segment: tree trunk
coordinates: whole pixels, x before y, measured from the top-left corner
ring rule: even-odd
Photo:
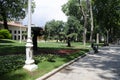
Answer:
[[[93,36],[93,27],[94,29],[93,22],[93,15],[91,2],[90,0],[90,10],[91,22],[91,27],[90,40],[91,44],[93,41],[92,42]]]
[[[96,43],[99,44],[99,33],[97,33],[96,39]]]
[[[87,15],[83,9],[82,5],[81,5],[80,0],[79,0],[79,4],[80,6],[79,6],[83,15],[84,21],[84,26],[83,39],[83,43],[85,47],[86,44],[86,32],[87,20]]]
[[[2,14],[3,20],[3,22],[4,28],[8,30],[7,18],[6,14],[4,13]]]
[[[106,39],[108,45],[109,43],[109,31],[107,31],[107,41]]]
[[[71,47],[70,38],[68,37],[67,43],[68,45],[66,46]]]
[[[37,35],[34,35],[32,39],[33,41],[33,50],[36,51],[37,51],[38,47],[37,49]]]
[[[83,37],[83,41],[84,47],[86,44],[86,30],[87,32],[86,28],[87,22],[87,17],[85,15],[84,27]]]

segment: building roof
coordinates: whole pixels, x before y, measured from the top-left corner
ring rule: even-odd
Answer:
[[[23,27],[28,28],[20,23],[20,22],[11,21],[7,23],[9,25],[7,26],[19,27]],[[0,21],[0,24],[2,24],[4,23]]]

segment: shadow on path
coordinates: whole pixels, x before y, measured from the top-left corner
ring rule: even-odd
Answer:
[[[90,53],[90,55],[85,57],[85,58],[78,61],[73,64],[72,66],[77,67],[82,67],[84,70],[85,68],[89,70],[87,71],[92,70],[94,71],[92,72],[95,72],[97,76],[98,76],[102,79],[100,80],[120,80],[120,47],[105,47],[101,49],[98,54],[91,55]]]
[[[81,59],[80,59],[67,67],[62,70],[46,80],[51,80],[55,78],[57,79],[55,80],[63,80],[61,79],[68,80],[120,80],[120,47],[118,46],[113,46],[111,47],[104,47],[100,49],[99,53],[95,54],[89,54],[85,57]]]

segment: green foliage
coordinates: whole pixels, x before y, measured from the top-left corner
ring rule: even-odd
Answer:
[[[47,22],[45,26],[45,40],[50,39],[59,39],[59,33],[64,31],[64,22],[60,21],[50,20],[52,21]]]
[[[45,28],[45,33],[44,38],[45,40],[50,39],[54,39],[58,41],[59,40],[60,41],[64,40],[65,41],[70,34],[74,36],[70,36],[73,38],[74,42],[77,37],[78,39],[81,38],[82,30],[83,29],[81,25],[80,24],[79,20],[75,17],[74,16],[70,16],[68,19],[67,23],[61,22],[63,21],[58,21],[52,20],[46,23]],[[76,35],[73,35],[74,34]]]
[[[82,27],[83,23],[83,15],[81,11],[80,6],[78,4],[79,1],[77,0],[68,0],[68,2],[62,6],[62,10],[68,17],[68,21],[65,23],[64,23],[60,21],[58,21],[52,20],[46,23],[45,28],[45,35],[46,33],[45,38],[46,41],[48,38],[53,39],[57,39],[57,42],[59,38],[60,41],[65,40],[63,41],[68,40],[68,37],[72,38],[73,41],[80,41],[82,40],[79,40],[83,38],[81,37],[83,32],[83,25]],[[81,1],[83,6],[83,8],[84,6],[86,11],[87,9],[86,10],[86,5],[85,1]]]
[[[4,39],[4,36],[0,34],[0,39]]]
[[[7,21],[15,20],[16,19],[17,20],[24,19],[26,15],[26,11],[28,10],[26,10],[28,6],[28,0],[0,0],[0,21],[4,21],[4,26],[7,30],[8,28],[8,27],[6,23],[7,23]],[[34,11],[35,5],[34,1],[32,1],[32,11]]]
[[[22,67],[24,63],[25,57],[22,55],[12,55],[8,56],[0,56],[0,75],[2,75],[9,72],[13,71]]]
[[[0,39],[11,39],[11,35],[9,31],[5,29],[1,29],[3,30],[0,30]]]
[[[98,27],[95,28],[98,30],[99,30],[99,32],[106,36],[107,32],[108,30],[109,32],[109,34],[111,38],[115,38],[115,36],[118,37],[120,36],[116,35],[120,33],[118,31],[120,30],[119,26],[120,28],[120,23],[119,25],[120,19],[120,0],[93,0],[93,4],[94,2],[93,6],[94,20],[95,18],[94,22],[95,20],[94,24],[95,22],[96,26],[98,25]]]
[[[9,17],[9,19],[12,18],[18,18],[23,17],[24,19],[25,15],[25,8],[28,7],[24,5],[27,5],[28,0],[27,2],[27,0],[23,0],[17,1],[19,0],[15,1],[3,0],[1,0],[0,3],[1,7],[0,5],[0,12],[3,12],[1,13],[0,14],[0,16],[6,15],[8,19]]]
[[[68,29],[68,33],[66,34],[71,34],[73,30],[74,31],[73,29],[72,31],[72,27],[73,27],[77,29],[74,29],[78,31],[73,32],[78,34],[76,35],[78,35],[76,39],[78,41],[82,41],[80,39],[82,39],[82,36],[81,38],[83,30],[84,32],[83,38],[84,36],[83,40],[84,39],[83,41],[86,42],[85,38],[86,39],[85,27],[86,29],[87,27],[88,22],[87,17],[89,16],[87,16],[89,13],[89,11],[87,7],[89,7],[86,5],[88,5],[85,0],[68,0],[68,2],[62,6],[62,9],[64,13],[68,16],[69,16],[67,23],[68,23],[69,28]],[[77,27],[75,27],[76,25]],[[73,21],[75,22],[72,22]],[[84,26],[81,26],[82,25]],[[83,27],[85,28],[82,28]],[[77,28],[78,27],[78,29]]]
[[[38,66],[38,69],[37,70],[33,72],[29,72],[23,69],[22,67],[23,67],[25,63],[24,64],[25,60],[25,44],[24,42],[20,43],[19,42],[14,40],[13,40],[4,39],[0,40],[0,79],[3,80],[34,80],[39,77],[49,72],[54,69],[71,60],[85,53],[86,52],[88,52],[88,49],[82,49],[84,48],[82,44],[83,43],[72,43],[73,45],[74,46],[69,48],[65,46],[67,44],[65,43],[48,42],[40,42],[39,45],[41,51],[43,49],[48,52],[48,54],[45,54],[40,51],[39,50],[37,55],[34,55],[35,62]],[[76,50],[80,49],[80,51],[75,53],[72,53],[65,56],[60,56],[53,53],[50,51],[61,50],[65,50],[63,49],[67,49],[69,50],[74,49],[78,49]]]
[[[76,17],[72,16],[68,17],[68,19],[67,24],[65,28],[67,36],[68,37],[69,37],[74,41],[76,41],[76,38],[78,41],[81,37],[81,35],[83,30],[82,26],[81,26],[79,21]]]
[[[24,64],[25,59],[25,55],[12,55],[4,56],[0,56],[0,65],[1,63],[0,70],[0,78],[3,80],[8,80],[9,77],[9,80],[18,80],[20,79],[25,80],[34,80],[44,74],[47,73],[52,70],[69,61],[77,57],[82,55],[87,51],[89,50],[81,50],[80,52],[74,53],[64,56],[59,56],[52,54],[43,54],[35,56],[34,58],[36,62],[36,64],[40,67],[36,70],[38,71],[32,72],[28,72],[22,69],[22,68],[25,63]],[[25,77],[21,76],[16,76],[15,79],[12,77],[9,76],[14,75],[20,75],[21,73],[24,74]],[[18,79],[16,78],[20,78]],[[35,73],[37,74],[34,74]]]
[[[59,32],[59,39],[60,41],[64,40],[65,42],[66,37],[66,33],[64,32]]]
[[[71,60],[72,60],[78,57],[79,56],[81,56],[85,53],[89,51],[88,49],[85,49],[79,52],[73,53],[66,56],[66,57],[68,61]]]
[[[75,40],[77,36],[77,34],[76,33],[72,33],[66,36],[69,37],[73,40]]]
[[[8,0],[1,0],[0,3],[0,12],[3,12],[1,13],[0,14],[0,16],[3,16],[3,14],[6,15],[9,20],[14,18],[19,19],[26,17],[25,16],[25,10],[27,9],[28,5],[28,0],[16,0],[12,1]],[[35,5],[33,0],[32,3],[32,9],[34,12]]]
[[[62,6],[62,11],[68,16],[74,16],[78,19],[80,19],[82,15],[82,13],[81,13],[78,5],[76,4],[78,4],[78,0],[68,0],[68,3],[67,3]]]
[[[55,62],[55,59],[57,56],[58,55],[48,54],[48,58],[47,61],[51,62]]]

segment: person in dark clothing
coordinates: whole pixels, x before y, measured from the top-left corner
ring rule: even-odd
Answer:
[[[94,51],[94,53],[98,53],[98,45],[95,46],[93,42],[91,45],[91,46]]]

